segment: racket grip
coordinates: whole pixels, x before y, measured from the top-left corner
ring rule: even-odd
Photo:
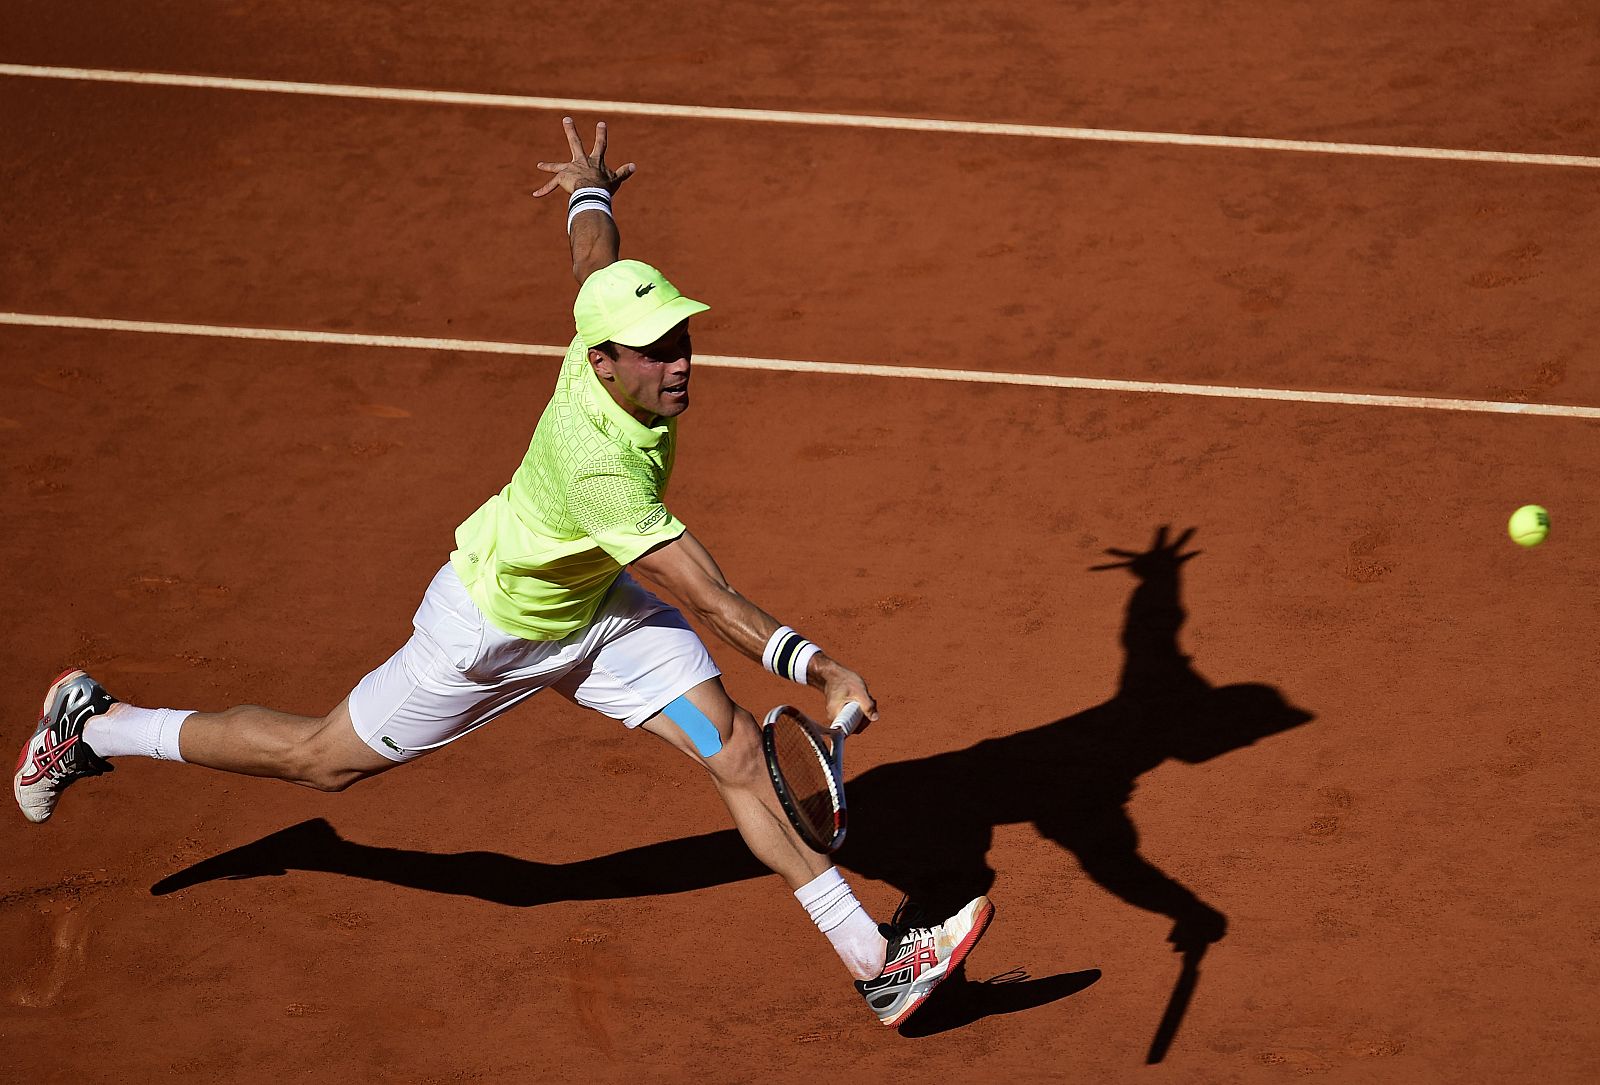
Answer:
[[[832,723],[832,729],[841,732],[844,737],[854,733],[865,720],[864,710],[855,702],[849,702]]]

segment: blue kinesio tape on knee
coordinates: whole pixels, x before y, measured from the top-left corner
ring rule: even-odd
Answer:
[[[689,738],[702,757],[709,757],[717,753],[723,746],[719,731],[709,718],[685,696],[680,696],[665,707],[664,712]]]

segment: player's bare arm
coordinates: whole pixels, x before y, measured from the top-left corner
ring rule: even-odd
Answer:
[[[636,560],[630,567],[666,590],[722,639],[753,660],[761,663],[766,645],[782,624],[732,587],[708,550],[688,530],[680,536]],[[870,721],[878,718],[877,706],[861,676],[820,651],[813,657],[807,671],[807,684],[825,694],[830,717],[837,716],[850,701],[861,705]]]
[[[568,162],[537,162],[538,169],[555,174],[533,196],[542,197],[559,189],[571,194],[583,189],[601,189],[611,195],[636,171],[635,163],[627,163],[612,171],[605,162],[607,128],[604,122],[597,123],[592,149],[585,154],[574,120],[566,116],[563,126],[572,157]],[[620,236],[612,215],[597,208],[579,212],[571,221],[570,236],[573,273],[580,285],[594,272],[616,262],[620,249]]]

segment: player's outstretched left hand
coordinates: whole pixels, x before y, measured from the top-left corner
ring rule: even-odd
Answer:
[[[538,162],[537,168],[555,175],[532,195],[542,197],[559,188],[569,193],[582,187],[600,187],[614,193],[626,179],[636,171],[636,165],[630,162],[612,171],[605,163],[605,153],[607,142],[607,127],[604,121],[597,123],[592,151],[585,153],[575,123],[571,117],[564,117],[562,123],[572,156],[570,162]]]

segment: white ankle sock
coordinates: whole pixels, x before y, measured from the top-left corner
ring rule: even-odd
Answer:
[[[119,703],[109,711],[92,717],[85,723],[83,741],[99,756],[105,758],[129,755],[183,762],[179,747],[179,732],[192,710],[147,709]]]
[[[794,893],[820,931],[828,938],[848,970],[859,979],[870,979],[880,974],[884,965],[886,942],[874,922],[857,899],[837,867],[831,867]]]

